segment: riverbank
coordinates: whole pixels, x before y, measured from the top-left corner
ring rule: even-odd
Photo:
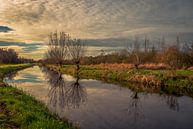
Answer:
[[[23,92],[17,89],[10,86],[6,86],[3,82],[3,77],[8,74],[12,72],[26,68],[31,66],[31,64],[21,64],[19,65],[0,65],[0,71],[1,75],[0,76],[0,85],[1,83],[0,92],[0,128],[5,129],[19,128],[38,129],[73,129],[72,124],[66,121],[60,119],[55,115],[49,112],[47,108],[42,104],[29,95],[27,95]]]
[[[120,84],[123,86],[128,87],[133,90],[143,92],[155,92],[164,93],[182,96],[182,95],[193,96],[193,71],[189,70],[178,70],[174,71],[170,70],[157,70],[143,69],[139,69],[137,70],[132,68],[130,69],[126,68],[114,67],[107,67],[95,65],[85,65],[81,67],[80,74],[79,74],[81,78],[87,78],[101,80],[108,82]],[[49,65],[51,68],[66,74],[75,75],[75,67],[71,65],[64,65],[60,70],[57,66]]]

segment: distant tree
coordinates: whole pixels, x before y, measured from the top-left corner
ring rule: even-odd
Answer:
[[[152,53],[155,53],[156,51],[155,45],[153,43],[151,50]]]
[[[103,49],[99,50],[101,51],[100,55],[103,56],[105,55],[105,51]]]
[[[135,36],[135,39],[133,43],[134,43],[133,46],[134,46],[133,51],[134,52],[139,52],[140,51],[140,47],[139,38],[138,36]]]
[[[139,66],[141,62],[140,55],[140,49],[139,38],[136,36],[135,35],[135,39],[133,43],[133,47],[130,45],[129,44],[127,49],[129,54],[129,57],[134,65],[136,69],[138,69],[138,65]]]
[[[193,42],[190,47],[190,48],[193,53]]]
[[[177,49],[180,49],[180,40],[179,36],[177,36],[176,41],[176,45]]]
[[[148,50],[148,46],[147,48],[149,42],[149,38],[148,40],[146,36],[145,35],[144,48],[144,49],[145,54]]]
[[[192,42],[190,49],[191,49],[191,54],[193,58],[193,44]]]
[[[15,49],[10,49],[0,48],[0,63],[19,63],[20,61],[18,55],[18,53],[13,50]]]
[[[161,47],[161,51],[164,51],[165,49],[165,38],[166,37],[162,36]]]
[[[167,48],[164,52],[162,56],[162,62],[169,65],[174,71],[175,69],[180,67],[181,65],[180,61],[181,63],[181,55],[179,50],[176,46],[172,46],[172,47]]]
[[[180,52],[181,54],[182,60],[181,58],[181,63],[184,67],[188,67],[192,65],[193,65],[193,59],[192,52],[193,52],[190,45],[186,43],[184,43],[182,47],[182,51]]]

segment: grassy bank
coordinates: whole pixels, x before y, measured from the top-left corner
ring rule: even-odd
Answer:
[[[34,64],[0,64],[0,79],[4,79],[2,78],[6,75],[17,71],[28,67],[30,67]]]
[[[0,116],[0,128],[13,128],[32,129],[71,129],[72,127],[68,122],[64,122],[57,117],[56,115],[52,115],[41,103],[36,101],[35,99],[16,89],[12,87],[3,87],[5,88],[0,88],[0,111],[1,109]]]
[[[179,70],[175,71],[167,70],[153,70],[143,69],[135,70],[137,69],[118,68],[114,67],[114,68],[95,66],[96,65],[88,66],[85,65],[81,67],[80,76],[82,78],[89,78],[101,80],[108,82],[110,82],[117,83],[130,88],[134,90],[140,91],[155,92],[156,92],[179,95],[184,95],[193,96],[193,71],[187,70]],[[75,71],[74,70],[74,66],[70,65],[65,65],[59,70],[63,73],[74,75]],[[58,67],[54,66],[50,66],[54,69],[58,70]]]
[[[4,86],[3,79],[3,78],[9,74],[11,74],[19,70],[29,67],[30,67],[34,64],[13,64],[15,65],[11,64],[0,64],[0,87]]]
[[[5,129],[19,128],[26,129],[73,129],[72,125],[67,122],[60,119],[55,115],[49,112],[47,108],[42,104],[34,99],[34,98],[15,88],[8,86],[4,87],[0,87],[0,128]],[[2,78],[7,74],[11,72],[16,71],[20,69],[25,68],[30,66],[30,64],[23,64],[21,65],[0,65],[1,80],[0,81],[3,85]]]

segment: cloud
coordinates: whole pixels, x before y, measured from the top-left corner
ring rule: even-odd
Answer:
[[[0,33],[0,40],[7,41],[4,45],[0,41],[0,46],[16,47],[17,50],[20,50],[20,54],[26,57],[40,58],[43,57],[46,47],[43,43],[48,42],[48,35],[55,30],[67,32],[74,37],[86,39],[89,46],[95,46],[97,54],[100,50],[99,46],[104,47],[111,47],[124,46],[125,43],[129,42],[127,39],[139,34],[143,39],[145,35],[155,38],[157,40],[160,36],[165,35],[167,41],[169,39],[175,41],[176,35],[183,35],[181,36],[187,39],[180,39],[184,41],[187,40],[191,42],[193,41],[193,1],[191,0],[0,0],[0,25],[4,25],[7,29],[0,29],[3,33]],[[14,31],[8,30],[14,28]]]
[[[14,30],[6,26],[0,26],[0,33],[3,32],[3,33],[7,33],[11,31],[12,31]]]
[[[0,41],[0,48],[9,48],[13,49],[20,54],[19,55],[19,56],[27,58],[32,58],[37,60],[40,59],[44,58],[45,54],[46,50],[47,52],[47,48],[46,44],[38,43],[28,43],[16,42],[12,42]],[[107,40],[86,40],[87,44],[84,44],[88,46],[87,49],[86,54],[84,55],[91,56],[95,56],[100,54],[101,52],[101,50],[103,50],[107,53],[115,52],[123,49],[124,44],[118,46],[117,43],[119,41],[124,41],[122,40],[111,39]]]
[[[12,42],[0,41],[0,48],[9,48],[13,49],[20,54],[18,55],[26,58],[40,59],[43,58],[44,54],[47,49],[47,46],[41,43],[28,43],[16,42]]]
[[[193,0],[163,0],[118,0],[70,0],[32,0],[0,0],[0,3],[4,3],[0,7],[0,23],[7,25],[13,26],[17,30],[14,34],[18,36],[13,35],[13,38],[18,39],[16,40],[22,39],[26,41],[46,41],[48,34],[53,31],[58,30],[62,30],[70,34],[75,37],[82,38],[93,39],[116,38],[124,38],[133,35],[137,34],[158,33],[160,34],[170,32],[193,32]]]

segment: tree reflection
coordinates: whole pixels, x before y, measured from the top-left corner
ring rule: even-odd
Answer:
[[[16,77],[18,73],[18,71],[13,71],[15,72],[12,72],[6,75],[6,78],[9,80],[13,80],[15,76]]]
[[[166,95],[162,95],[162,99],[164,100],[166,104],[169,108],[170,109],[175,111],[179,111],[180,107],[179,106],[178,98],[176,96]]]
[[[49,104],[55,107],[58,106],[61,108],[67,107],[78,108],[80,107],[81,103],[85,102],[87,97],[86,91],[84,87],[79,83],[79,76],[73,81],[69,83],[65,80],[64,79],[60,73],[50,70],[47,68],[43,68],[42,70],[45,74],[46,72],[45,76],[49,85],[51,86],[51,88],[48,95],[49,99]],[[79,75],[78,73],[75,75]]]
[[[137,122],[139,122],[139,121],[144,119],[145,117],[143,113],[142,108],[140,97],[139,98],[138,92],[134,92],[131,96],[129,103],[128,112],[129,116],[131,117],[131,121],[130,122],[134,125],[132,126],[136,126],[138,125]]]
[[[86,102],[87,96],[87,94],[85,88],[81,85],[80,85],[79,81],[79,77],[77,77],[76,81],[72,82],[72,84],[67,87],[66,90],[66,102],[68,106],[73,106],[71,107],[77,108],[82,104],[80,103]]]

